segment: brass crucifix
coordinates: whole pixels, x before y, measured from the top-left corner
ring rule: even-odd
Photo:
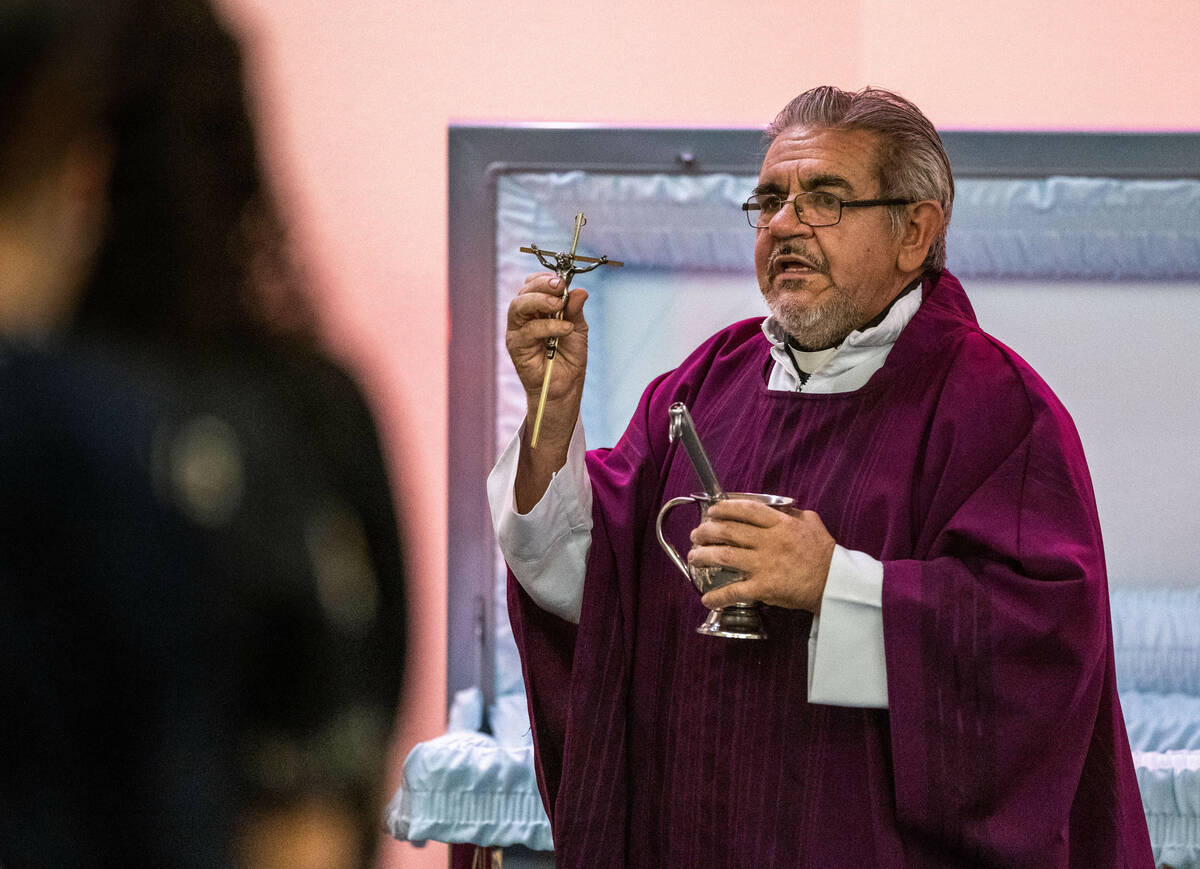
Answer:
[[[588,272],[603,265],[622,267],[624,262],[611,260],[606,256],[594,258],[576,254],[580,231],[587,221],[581,211],[575,217],[574,234],[570,251],[557,253],[542,250],[534,244],[519,248],[521,252],[534,254],[542,265],[554,271],[562,282],[561,302],[554,319],[561,319],[568,300],[570,282],[575,274]],[[536,448],[538,440],[553,364],[557,349],[558,337],[548,337],[546,341],[546,365],[530,445]],[[577,266],[578,262],[592,263],[586,267]]]

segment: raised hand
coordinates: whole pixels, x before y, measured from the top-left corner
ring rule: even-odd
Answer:
[[[518,509],[522,509],[523,494],[533,498],[526,510],[540,498],[551,475],[565,462],[567,448],[578,417],[587,363],[587,324],[582,311],[588,293],[581,288],[571,288],[565,309],[562,308],[562,279],[547,271],[529,276],[509,307],[506,330],[506,346],[526,394],[527,404],[527,424],[518,471],[517,490]],[[540,399],[546,364],[546,338],[557,337],[557,349],[546,398],[537,451],[528,450],[529,432]],[[561,309],[562,319],[554,316]]]

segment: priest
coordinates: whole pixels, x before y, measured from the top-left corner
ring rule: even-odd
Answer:
[[[754,239],[757,278],[771,316],[726,327],[648,387],[624,435],[613,449],[586,451],[578,416],[587,357],[586,290],[572,290],[563,318],[556,319],[561,286],[554,274],[532,274],[508,310],[507,345],[533,413],[542,397],[545,340],[558,338],[537,447],[524,426],[488,478],[497,535],[510,568],[510,613],[522,660],[536,747],[537,769],[561,867],[1152,867],[1150,844],[1116,689],[1103,548],[1090,480],[1074,423],[1048,387],[1021,358],[980,329],[961,284],[945,268],[945,236],[954,197],[950,164],[934,127],[912,103],[886,90],[819,87],[794,98],[770,126],[758,185],[743,207]],[[680,543],[691,536],[690,563],[741,570],[745,579],[700,597],[659,548],[653,526],[662,503],[698,488],[687,452],[669,441],[668,407],[684,401],[726,490],[790,495],[797,506],[782,511],[736,497],[713,505],[702,524],[684,508],[669,513],[664,533]],[[707,608],[761,600],[768,640],[729,640],[696,634]]]

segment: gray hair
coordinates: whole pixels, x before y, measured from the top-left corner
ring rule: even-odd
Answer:
[[[843,130],[864,130],[877,135],[879,143],[876,169],[880,188],[879,197],[938,201],[945,215],[942,230],[932,244],[923,266],[930,271],[944,269],[946,254],[946,233],[953,205],[954,185],[950,164],[939,136],[932,123],[913,103],[893,92],[871,87],[852,93],[829,85],[807,90],[789,102],[763,133],[768,145],[786,130],[796,126]],[[906,213],[905,205],[888,208],[893,231],[900,233]]]

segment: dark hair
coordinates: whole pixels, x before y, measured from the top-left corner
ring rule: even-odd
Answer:
[[[32,168],[49,168],[60,150],[90,127],[112,147],[108,233],[81,299],[76,325],[83,331],[101,331],[134,341],[190,346],[241,336],[287,333],[309,336],[312,326],[310,308],[287,252],[286,236],[259,162],[256,139],[246,103],[239,47],[205,0],[0,0],[0,196],[18,191]]]
[[[931,246],[924,265],[928,271],[944,269],[946,255],[945,238],[953,207],[954,185],[951,167],[940,138],[932,123],[913,103],[893,92],[871,87],[852,93],[830,86],[821,86],[806,91],[790,101],[766,129],[764,136],[768,144],[789,128],[803,126],[842,130],[864,130],[877,135],[879,145],[876,161],[881,197],[939,201],[944,214],[944,227]],[[894,229],[899,232],[906,206],[889,208]]]
[[[74,9],[65,0],[0,0],[0,205],[21,198],[62,157],[71,142],[100,125],[107,105],[107,76],[97,74],[110,65],[104,55],[112,40],[95,37],[106,28],[99,4]]]

